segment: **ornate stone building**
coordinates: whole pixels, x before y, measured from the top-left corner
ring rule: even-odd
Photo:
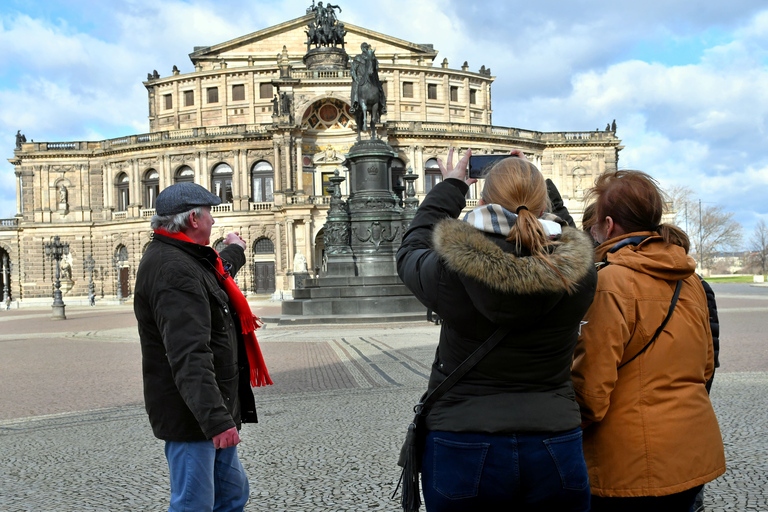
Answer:
[[[193,180],[222,197],[222,204],[214,208],[216,222],[212,239],[220,241],[227,231],[239,231],[249,243],[247,266],[238,277],[240,287],[250,293],[290,292],[293,285],[294,262],[306,260],[310,273],[323,270],[323,229],[329,202],[328,179],[337,170],[346,173],[345,155],[358,136],[349,110],[351,81],[348,69],[319,70],[307,65],[307,26],[315,17],[310,14],[212,47],[196,47],[190,57],[196,71],[182,75],[175,66],[170,77],[151,72],[144,83],[148,91],[149,133],[99,141],[49,142],[20,142],[11,159],[17,178],[17,216],[0,221],[0,283],[15,302],[51,296],[54,268],[45,255],[44,246],[55,234],[70,245],[69,269],[62,286],[70,297],[88,295],[89,275],[83,261],[91,255],[95,261],[94,281],[97,295],[129,297],[139,260],[150,239],[149,221],[158,192],[173,183]],[[579,219],[583,194],[598,174],[616,168],[620,143],[613,130],[551,133],[492,125],[491,69],[470,70],[466,62],[456,70],[429,45],[415,44],[347,23],[344,46],[351,58],[365,41],[375,48],[387,101],[387,113],[379,133],[399,154],[390,167],[394,193],[402,194],[400,176],[410,168],[417,174],[416,191],[419,199],[441,179],[435,158],[444,156],[450,146],[480,154],[501,154],[519,148],[558,186],[570,210]],[[468,206],[476,205],[477,190],[472,187]]]

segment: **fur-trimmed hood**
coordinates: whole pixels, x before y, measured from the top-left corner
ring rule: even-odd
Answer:
[[[566,282],[574,286],[585,277],[594,267],[593,244],[583,232],[568,227],[564,228],[559,244],[554,248],[549,259],[554,268],[541,259],[529,256],[518,256],[511,252],[506,251],[488,235],[466,223],[456,219],[444,219],[435,226],[432,239],[433,247],[449,269],[477,281],[494,291],[524,295],[547,293],[567,292]]]

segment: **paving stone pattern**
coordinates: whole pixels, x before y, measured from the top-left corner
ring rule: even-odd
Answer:
[[[400,473],[395,461],[414,405],[425,388],[439,328],[426,323],[296,328],[266,328],[258,334],[276,386],[256,390],[260,424],[244,426],[239,450],[252,486],[248,511],[332,511],[399,510],[398,503],[389,499]],[[153,437],[141,402],[138,345],[134,327],[127,327],[126,311],[117,309],[102,319],[96,315],[87,329],[63,332],[82,325],[60,322],[55,335],[40,336],[34,324],[24,329],[16,324],[24,316],[45,323],[27,312],[14,318],[0,315],[0,408],[6,415],[0,417],[0,511],[130,511],[165,510],[168,506],[168,472],[161,442]],[[724,363],[716,377],[711,397],[719,419],[726,450],[728,473],[706,486],[706,511],[768,511],[768,444],[764,433],[768,427],[768,365],[765,358],[767,292],[749,300],[726,291],[718,291],[724,329]],[[60,388],[55,408],[36,387]],[[42,355],[62,369],[37,368],[34,361]],[[18,402],[34,404],[33,414],[23,414]],[[90,369],[107,367],[95,375]],[[53,332],[47,324],[41,331]],[[12,333],[2,327],[13,326]]]

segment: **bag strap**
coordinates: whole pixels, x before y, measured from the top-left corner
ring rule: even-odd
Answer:
[[[511,330],[512,326],[508,325],[499,327],[494,333],[452,372],[430,393],[414,407],[414,412],[418,415],[427,416],[435,403],[467,373],[483,359]]]
[[[678,280],[676,286],[674,294],[667,314],[663,321],[650,340],[640,351],[627,361],[618,366],[617,370],[621,369],[625,365],[632,361],[644,352],[658,337],[661,333],[668,322],[675,308],[681,289],[682,280]]]

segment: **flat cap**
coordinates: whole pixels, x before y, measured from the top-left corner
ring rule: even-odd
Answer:
[[[221,199],[216,195],[207,190],[203,187],[194,183],[185,182],[172,185],[162,190],[158,195],[156,201],[156,214],[162,216],[173,215],[185,212],[201,206],[213,206],[221,204]]]

